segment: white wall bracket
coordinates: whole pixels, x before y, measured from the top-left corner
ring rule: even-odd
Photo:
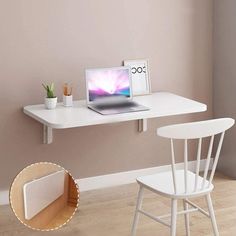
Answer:
[[[43,143],[46,144],[51,144],[53,140],[53,133],[52,128],[45,125],[43,125]]]
[[[147,130],[147,119],[141,119],[139,120],[138,121],[138,131],[141,132],[146,132]]]

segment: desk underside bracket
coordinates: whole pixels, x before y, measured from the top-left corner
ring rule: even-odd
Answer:
[[[53,141],[53,132],[52,128],[45,125],[43,125],[43,143],[46,144],[51,144]],[[146,132],[147,130],[147,119],[141,119],[139,120],[138,121],[138,131],[141,132]]]
[[[141,119],[139,120],[138,121],[138,131],[141,132],[146,132],[147,130],[147,119]]]
[[[53,140],[53,135],[52,128],[45,125],[43,125],[43,143],[46,144],[51,144]]]

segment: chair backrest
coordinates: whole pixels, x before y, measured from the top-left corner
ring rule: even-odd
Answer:
[[[185,193],[189,192],[188,175],[188,139],[198,139],[197,157],[195,175],[196,173],[194,186],[190,187],[192,192],[197,192],[209,187],[212,182],[214,176],[220,153],[224,137],[225,131],[234,125],[234,119],[230,118],[222,118],[218,119],[215,119],[197,122],[178,124],[162,127],[157,130],[157,134],[162,137],[169,138],[171,142],[171,154],[173,183],[175,192],[177,194],[176,177],[175,157],[174,148],[174,140],[179,139],[184,140],[184,177]],[[204,170],[203,179],[199,190],[199,176],[201,156],[202,142],[203,138],[208,138],[206,137],[210,137],[210,141]],[[214,159],[212,169],[210,174],[209,179],[207,179],[210,163],[215,135],[220,134],[220,138]]]

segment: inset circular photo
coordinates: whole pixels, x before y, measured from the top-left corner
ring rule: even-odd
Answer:
[[[67,170],[57,164],[46,162],[39,162],[31,165],[23,169],[15,178],[11,186],[10,193],[10,205],[17,218],[25,225],[33,229],[45,231],[54,230],[66,224],[73,216],[78,208],[79,198],[79,189],[74,179]]]

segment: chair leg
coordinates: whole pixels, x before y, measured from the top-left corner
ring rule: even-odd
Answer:
[[[140,186],[137,200],[135,212],[133,223],[132,228],[131,235],[134,236],[136,235],[136,230],[139,218],[139,214],[138,210],[142,209],[141,208],[143,197],[143,192],[144,188],[141,186]]]
[[[189,213],[187,213],[183,216],[185,217],[185,221],[186,235],[189,236],[190,236],[190,232],[189,219]],[[185,200],[184,198],[183,200],[183,204],[184,210],[188,210],[188,204]]]
[[[177,214],[177,199],[172,199],[171,202],[171,227],[170,232],[171,230],[171,236],[175,236],[176,234],[176,230]]]
[[[215,215],[213,207],[211,198],[210,194],[207,194],[206,197],[208,207],[209,213],[211,220],[214,233],[215,236],[219,236],[219,232],[217,226]]]

